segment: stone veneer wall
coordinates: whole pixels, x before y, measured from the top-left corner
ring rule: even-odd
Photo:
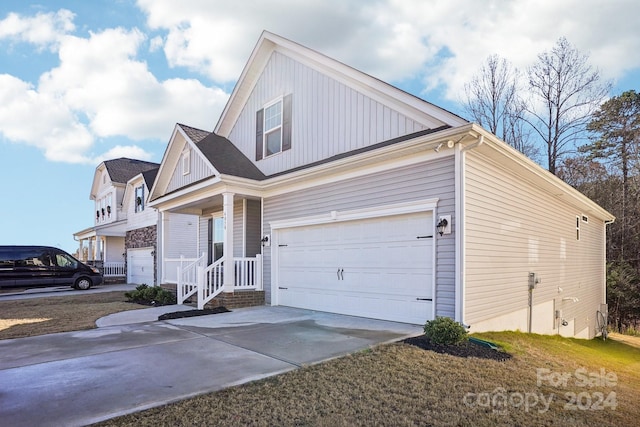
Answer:
[[[132,230],[126,232],[125,241],[125,253],[128,249],[141,248],[145,248],[152,247],[154,251],[153,259],[154,271],[154,283],[157,283],[157,225],[153,225]],[[128,267],[126,264],[127,262],[127,254],[125,254],[125,272]]]

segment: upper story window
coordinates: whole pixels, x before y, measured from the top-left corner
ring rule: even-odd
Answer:
[[[144,209],[144,185],[135,188],[135,194],[134,198],[135,206],[135,212],[142,212]]]
[[[268,104],[256,113],[256,161],[271,156],[287,150],[291,148],[291,123],[292,108],[291,98],[293,97],[289,94]]]
[[[182,169],[183,175],[186,175],[190,173],[190,151],[191,150],[187,149],[182,153]]]
[[[580,216],[576,216],[576,240],[580,241],[580,226],[581,218]]]

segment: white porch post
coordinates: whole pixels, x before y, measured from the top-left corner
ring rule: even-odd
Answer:
[[[104,261],[104,259],[102,255],[102,237],[97,235],[96,240],[97,252],[96,259],[97,257],[99,261]]]
[[[234,218],[233,214],[234,208],[234,193],[228,193],[226,192],[222,194],[223,196],[223,206],[224,238],[223,246],[224,250],[224,271],[223,275],[224,279],[223,288],[223,292],[228,293],[234,292],[235,276],[234,249],[233,245],[234,239],[234,229],[233,231]]]
[[[90,238],[88,240],[88,248],[87,261],[95,261],[93,240],[94,239]]]

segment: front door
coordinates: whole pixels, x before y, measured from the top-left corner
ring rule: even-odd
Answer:
[[[224,225],[224,221],[222,217],[217,217],[208,220],[208,238],[209,242],[208,247],[208,265],[210,265],[221,258],[223,257]]]

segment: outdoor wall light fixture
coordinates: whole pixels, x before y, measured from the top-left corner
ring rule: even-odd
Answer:
[[[449,222],[447,219],[448,218],[440,217],[439,221],[436,227],[437,227],[437,230],[441,237],[444,234],[447,229]]]

